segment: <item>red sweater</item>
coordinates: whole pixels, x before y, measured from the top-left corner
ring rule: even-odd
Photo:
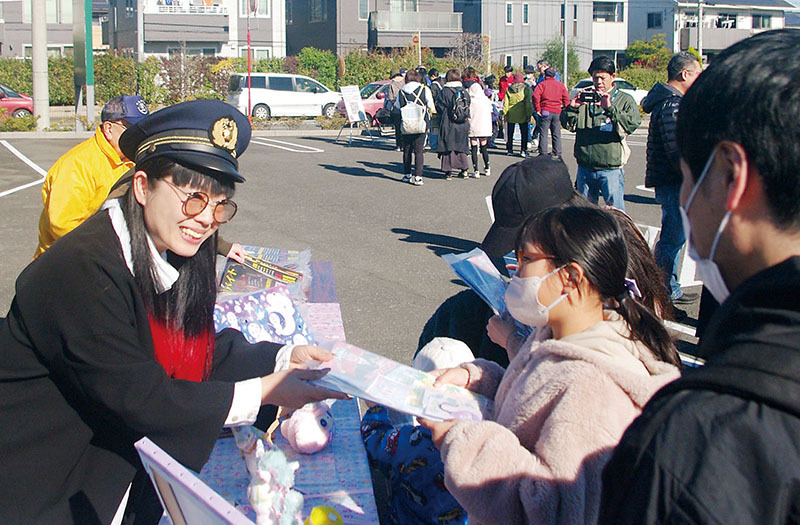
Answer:
[[[569,95],[564,85],[553,77],[549,77],[537,85],[533,92],[533,100],[535,112],[540,113],[544,110],[554,114],[560,114],[563,107],[567,106],[570,102]]]
[[[498,84],[499,88],[498,97],[500,101],[503,101],[507,90],[510,84],[511,80],[513,76],[510,78],[504,75],[500,79]]]

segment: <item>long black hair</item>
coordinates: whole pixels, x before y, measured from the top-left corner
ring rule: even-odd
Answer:
[[[628,251],[624,235],[616,219],[609,213],[595,206],[566,206],[546,209],[531,217],[525,222],[517,238],[517,248],[522,250],[525,243],[530,243],[538,247],[546,254],[555,258],[552,262],[554,267],[576,263],[581,266],[589,283],[598,293],[605,304],[616,309],[627,323],[631,333],[630,338],[641,342],[649,348],[657,359],[676,365],[680,363],[678,355],[672,340],[661,321],[651,310],[629,296],[625,281],[628,270]]]
[[[213,331],[213,307],[216,295],[215,261],[217,249],[217,233],[208,238],[193,257],[184,257],[168,252],[167,257],[169,262],[179,270],[179,276],[169,292],[158,294],[155,283],[155,268],[148,243],[142,207],[136,200],[132,184],[123,198],[123,211],[131,237],[131,253],[134,270],[134,278],[149,314],[165,324],[171,330],[178,331],[190,337]],[[153,187],[155,182],[170,174],[175,185],[182,186],[187,185],[199,188],[213,194],[220,194],[230,198],[234,192],[233,182],[226,184],[217,179],[180,165],[165,157],[156,157],[147,160],[136,166],[137,170],[144,171],[147,175],[149,187]]]

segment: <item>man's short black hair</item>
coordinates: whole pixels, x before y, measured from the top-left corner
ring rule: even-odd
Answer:
[[[548,61],[544,59],[540,59],[542,60],[537,61],[537,66],[540,65],[544,65],[548,66],[550,65]]]
[[[514,69],[513,66],[508,65],[504,67],[504,73],[513,72]]]
[[[614,62],[607,56],[599,56],[593,59],[588,69],[590,75],[596,72],[606,72],[614,76],[616,69]]]
[[[774,223],[783,227],[800,228],[800,148],[797,144],[800,128],[800,29],[783,29],[764,32],[734,44],[722,52],[697,79],[682,100],[677,123],[677,140],[681,157],[687,162],[695,182],[715,147],[722,141],[727,140],[740,144],[745,151],[748,160],[759,172]]]
[[[437,69],[432,67],[428,73],[428,75],[430,78],[434,78],[439,76],[439,73]]]
[[[667,66],[668,80],[676,80],[679,76],[681,72],[695,65],[701,67],[697,58],[694,54],[684,51],[675,54],[670,60]]]

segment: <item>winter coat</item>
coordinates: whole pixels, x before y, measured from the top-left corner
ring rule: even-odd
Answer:
[[[504,75],[500,77],[498,84],[499,91],[498,92],[498,97],[500,101],[504,100],[506,93],[508,89],[511,84],[511,80],[513,79],[513,74],[510,78]]]
[[[538,83],[533,92],[533,102],[536,113],[542,113],[542,111],[548,111],[552,114],[560,114],[563,107],[566,107],[570,101],[569,95],[564,85],[553,77],[549,77],[548,79]]]
[[[646,155],[647,163],[645,181],[646,187],[677,185],[682,184],[682,176],[679,163],[680,158],[677,145],[676,132],[677,118],[681,100],[683,95],[680,91],[668,84],[659,83],[654,86],[642,101],[641,105],[644,112],[651,113],[647,143]]]
[[[450,118],[448,107],[449,109],[460,90],[467,99],[467,104],[471,103],[469,94],[460,81],[452,81],[446,83],[435,100],[436,111],[440,116],[440,124],[437,153],[447,153],[453,151],[466,153],[470,151],[468,138],[469,130],[469,121],[458,123],[453,122]]]
[[[96,212],[106,199],[111,189],[120,177],[133,167],[133,163],[122,159],[105,137],[99,126],[93,136],[70,149],[49,169],[42,187],[42,197],[44,205],[39,221],[39,244],[33,258],[38,257],[58,239],[78,226]]]
[[[492,133],[492,120],[493,104],[480,88],[476,89],[470,88],[471,103],[470,101],[470,117],[468,120],[470,126],[469,137],[491,137]]]
[[[605,320],[579,333],[557,340],[528,339],[505,371],[497,364],[481,360],[461,365],[470,371],[469,389],[494,398],[493,420],[477,422],[460,421],[446,434],[441,448],[447,487],[468,512],[471,523],[590,523],[596,520],[599,506],[601,471],[622,434],[654,392],[679,376],[674,366],[655,360],[647,347],[629,339],[627,325],[616,312],[609,312]],[[543,337],[550,330],[540,330]]]
[[[578,165],[593,170],[617,169],[625,164],[630,154],[625,138],[636,130],[641,122],[638,106],[632,97],[616,88],[611,91],[611,107],[606,111],[597,104],[583,104],[575,108],[567,106],[561,114],[561,123],[564,128],[576,133],[574,151]]]
[[[147,510],[154,512],[156,522],[161,514],[160,505],[133,445],[140,437],[148,436],[181,464],[198,471],[204,466],[230,410],[234,394],[234,380],[266,375],[272,371],[279,346],[271,343],[248,344],[240,332],[226,329],[215,336],[211,377],[201,382],[170,378],[154,356],[153,337],[144,300],[124,257],[122,243],[107,212],[101,210],[56,243],[20,274],[10,312],[0,326],[0,453],[0,523],[110,523],[130,482],[136,477],[128,502],[134,502],[141,523],[147,523]]]
[[[519,82],[511,85],[507,90],[503,106],[503,112],[505,121],[511,123],[524,123],[529,121],[532,115],[533,111],[531,91],[530,87],[524,82]]]
[[[403,102],[410,103],[414,103],[416,97],[415,93],[421,86],[423,89],[420,96],[419,104],[424,106],[427,110],[427,114],[426,119],[430,117],[431,113],[435,112],[434,98],[431,92],[430,88],[416,81],[411,81],[413,82],[406,83],[401,90],[404,94],[402,97],[398,95],[394,103],[394,109],[398,111],[402,110]]]
[[[800,518],[800,346],[800,257],[792,257],[747,279],[737,287],[715,313],[699,343],[701,355],[707,355],[706,364],[698,369],[684,371],[683,377],[656,394],[626,433],[604,472],[600,523],[614,524],[685,523],[737,523],[770,524],[797,523]]]

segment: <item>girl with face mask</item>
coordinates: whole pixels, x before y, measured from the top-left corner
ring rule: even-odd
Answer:
[[[474,422],[459,421],[425,422],[442,454],[446,486],[468,513],[471,523],[569,523],[597,521],[602,470],[619,438],[655,391],[678,376],[676,350],[659,319],[632,297],[627,284],[628,253],[623,232],[612,214],[593,206],[550,208],[530,218],[521,229],[517,244],[518,270],[505,293],[508,310],[518,321],[537,328],[512,359],[508,369],[480,360],[439,372],[437,382],[457,384],[495,399],[494,412],[490,421]]]

